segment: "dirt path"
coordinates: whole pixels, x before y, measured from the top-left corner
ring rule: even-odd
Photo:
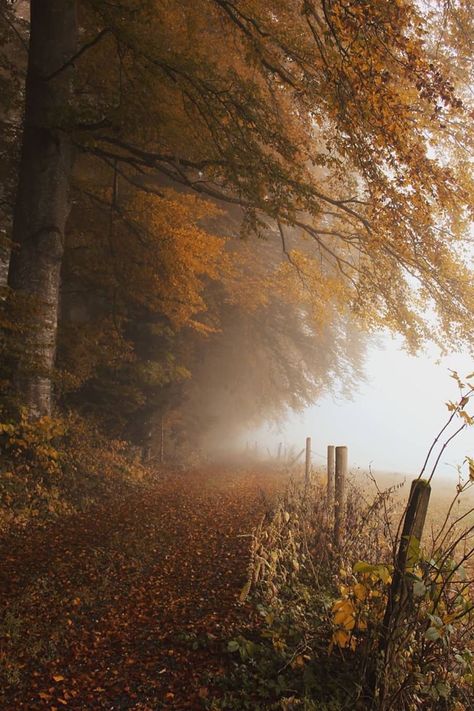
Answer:
[[[87,516],[75,517],[0,541],[1,560],[0,589],[3,611],[0,648],[0,671],[5,694],[0,699],[1,709],[142,709],[200,709],[212,694],[216,677],[225,673],[228,660],[224,647],[235,623],[249,617],[249,610],[235,602],[246,577],[248,534],[266,506],[265,501],[282,483],[277,475],[216,471],[184,473],[91,511]]]

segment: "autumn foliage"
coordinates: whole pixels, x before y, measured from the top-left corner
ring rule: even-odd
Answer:
[[[67,137],[75,156],[70,175],[63,176],[70,184],[70,213],[64,240],[60,308],[38,293],[39,280],[22,281],[30,267],[20,267],[27,241],[13,246],[8,304],[26,303],[13,314],[21,329],[22,356],[18,358],[6,314],[5,388],[16,390],[19,404],[28,407],[27,384],[39,379],[59,406],[79,409],[113,434],[143,444],[155,419],[165,416],[174,423],[172,438],[193,439],[192,448],[209,441],[186,411],[185,402],[205,396],[207,382],[196,372],[202,357],[213,358],[236,337],[228,320],[258,329],[281,315],[296,328],[284,338],[267,332],[264,358],[281,365],[287,386],[283,399],[264,388],[229,434],[264,417],[278,417],[296,391],[298,407],[309,402],[336,379],[349,381],[353,363],[358,374],[365,335],[383,326],[403,334],[413,350],[428,339],[470,347],[473,292],[464,246],[469,236],[472,199],[469,153],[471,144],[466,31],[472,18],[464,2],[426,8],[411,2],[277,2],[207,0],[180,3],[149,0],[115,5],[86,0],[77,3],[80,43],[76,56],[47,79],[64,92],[64,104],[49,129]],[[28,34],[28,22],[3,4],[2,26],[6,39],[2,80],[10,90],[5,121],[12,174],[18,169],[21,115],[13,88],[24,78],[25,63],[18,53]],[[352,341],[347,360],[342,347],[333,348],[331,367],[317,355],[312,366],[304,354],[303,334],[311,332],[321,343]],[[259,377],[253,357],[245,348],[246,370]],[[20,219],[9,212],[5,238]],[[302,374],[294,373],[294,356],[304,363]]]
[[[0,529],[16,532],[93,509],[113,497],[143,495],[166,463],[197,463],[237,442],[245,429],[282,418],[290,410],[301,411],[328,390],[350,392],[362,376],[366,342],[381,329],[400,334],[413,352],[432,340],[443,349],[473,349],[472,208],[472,5],[466,0],[441,1],[387,0],[33,0],[29,3],[0,1],[0,453]],[[307,653],[287,641],[307,631],[304,607],[324,629],[324,644],[345,661],[370,644],[390,572],[385,558],[353,560],[337,582],[321,513],[321,531],[310,530],[330,558],[317,600],[308,596],[300,559],[308,542],[298,537],[304,528],[286,509],[261,532],[260,567],[278,610],[261,608],[273,649],[308,689],[320,682],[308,673]],[[51,706],[82,703],[78,689],[55,693],[64,676],[51,666],[54,651],[44,663],[53,681],[33,688],[34,703]],[[416,618],[414,646],[444,638],[454,604],[431,624],[433,640],[421,633],[427,617]],[[228,651],[247,663],[256,650],[255,641],[238,634]],[[3,669],[13,689],[26,665],[21,649],[15,662]],[[289,686],[283,673],[264,690],[280,701]],[[446,569],[414,571],[427,590]],[[147,618],[151,600],[132,574],[130,589],[147,601],[139,608]],[[8,610],[9,641],[21,637],[15,612]],[[449,692],[439,687],[437,700],[418,688],[415,695],[433,705]],[[263,664],[272,670],[275,659],[262,644]],[[427,674],[435,674],[440,657],[436,646]],[[288,625],[284,603],[289,601],[297,623]],[[409,676],[413,658],[403,659],[398,668]],[[68,605],[87,614],[71,590]],[[82,637],[77,652],[81,660],[90,648]],[[193,700],[208,706],[206,686]],[[373,540],[377,527],[364,533],[362,547]],[[465,661],[461,687],[468,682],[470,660]],[[155,531],[152,513],[142,524]],[[174,507],[153,508],[165,517]],[[424,592],[420,606],[431,604]],[[58,636],[68,637],[63,623]]]

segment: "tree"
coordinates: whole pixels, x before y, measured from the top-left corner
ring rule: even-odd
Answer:
[[[72,148],[71,137],[62,124],[68,111],[72,89],[72,65],[68,64],[76,49],[76,3],[72,0],[32,0],[28,65],[26,78],[24,122],[18,186],[13,222],[13,239],[15,246],[11,258],[9,273],[9,285],[15,290],[29,296],[34,304],[35,325],[31,324],[26,350],[34,365],[20,373],[24,401],[33,415],[49,414],[51,410],[51,374],[55,356],[61,264],[64,245],[66,223],[70,208],[69,193],[72,164]]]
[[[101,171],[94,186],[89,176],[86,185],[76,187],[63,271],[62,310],[59,333],[58,365],[61,370],[62,402],[78,407],[99,418],[114,433],[140,440],[149,418],[163,399],[162,391],[190,376],[189,372],[180,361],[178,333],[180,340],[191,339],[193,333],[203,336],[215,332],[218,315],[209,313],[206,292],[210,282],[223,281],[232,270],[229,256],[226,252],[226,240],[204,225],[203,220],[211,221],[217,210],[213,204],[195,195],[182,195],[165,188],[161,197],[131,190],[125,181],[117,179],[111,192],[107,185],[107,171]]]
[[[173,429],[176,437],[181,437],[177,456],[201,451],[224,454],[240,447],[243,432],[269,422],[277,424],[283,420],[289,410],[300,412],[327,392],[338,388],[352,395],[356,384],[361,379],[366,337],[348,320],[334,314],[321,325],[316,324],[310,309],[275,293],[268,295],[268,302],[249,311],[237,304],[223,304],[221,315],[221,331],[211,338],[197,342],[186,364],[193,377],[183,381],[178,406],[172,409],[177,423]]]
[[[370,325],[387,324],[403,333],[415,348],[426,337],[449,338],[451,342],[470,341],[469,315],[472,307],[469,273],[459,259],[456,243],[467,237],[472,187],[468,166],[468,146],[459,143],[460,132],[468,127],[469,107],[459,97],[446,69],[449,50],[435,58],[426,38],[434,20],[430,12],[425,15],[410,1],[388,4],[377,0],[347,5],[343,2],[277,2],[271,6],[255,1],[203,0],[197,3],[127,3],[127,7],[90,3],[97,16],[97,30],[106,28],[116,41],[115,103],[94,116],[101,127],[75,137],[82,149],[105,161],[116,161],[121,170],[156,172],[181,185],[227,203],[242,206],[248,228],[268,234],[271,223],[305,232],[312,239],[316,261],[339,271],[348,304]],[[439,315],[438,327],[426,323],[422,315],[429,306]],[[144,108],[157,118],[152,125],[140,120]],[[140,76],[142,90],[134,91]]]
[[[222,216],[211,202],[195,196],[164,190],[163,197],[135,195],[119,180],[114,195],[119,219],[111,225],[107,190],[99,184],[92,193],[89,179],[88,190],[75,198],[63,271],[62,315],[60,323],[58,365],[61,370],[62,402],[95,418],[114,436],[126,437],[143,446],[155,421],[165,415],[168,434],[176,444],[166,449],[179,455],[206,448],[220,435],[228,445],[245,426],[281,417],[288,408],[301,409],[341,379],[348,392],[359,374],[365,339],[348,321],[342,304],[328,303],[327,298],[334,290],[330,277],[320,278],[317,292],[309,288],[309,274],[300,278],[305,254],[295,254],[289,264],[274,239],[256,244],[216,235]]]
[[[18,143],[18,117],[21,113],[20,99],[22,88],[22,69],[27,55],[24,37],[24,23],[19,23],[15,16],[10,3],[5,0],[0,3],[0,94],[2,98],[2,104],[0,108],[0,153],[1,157],[0,172],[0,285],[3,297],[3,291],[7,283],[9,258],[12,214],[18,159],[17,153]]]
[[[433,336],[441,343],[472,343],[470,321],[474,300],[470,274],[458,250],[469,234],[472,187],[468,149],[461,139],[470,122],[469,103],[447,68],[457,34],[447,32],[435,52],[428,39],[434,23],[433,13],[409,0],[367,0],[349,4],[342,0],[278,0],[270,5],[259,0],[165,0],[130,0],[113,3],[86,0],[78,3],[83,45],[50,72],[49,90],[55,86],[56,98],[66,106],[71,92],[66,78],[75,67],[74,110],[62,123],[62,137],[73,144],[79,156],[78,167],[91,160],[108,168],[111,184],[115,173],[133,189],[156,192],[155,211],[159,212],[165,184],[196,192],[243,215],[243,231],[279,240],[288,262],[309,291],[317,292],[322,283],[328,300],[334,299],[369,328],[386,325],[403,333],[414,348]],[[55,316],[53,288],[50,312],[31,341],[36,358],[43,366],[42,387],[49,388],[44,366],[51,364]],[[51,248],[38,273],[58,275],[58,252]],[[115,220],[126,223],[110,196],[109,205]],[[439,319],[435,326],[423,317],[430,308]],[[27,214],[20,199],[16,214]],[[131,245],[138,235],[130,230]],[[19,255],[29,253],[22,245]]]

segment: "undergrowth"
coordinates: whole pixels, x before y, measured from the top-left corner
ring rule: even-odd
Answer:
[[[0,422],[0,532],[10,530],[16,526],[23,526],[34,520],[42,522],[62,515],[84,510],[110,492],[128,488],[146,480],[150,473],[140,462],[137,452],[133,451],[127,443],[106,438],[90,423],[75,414],[55,418],[45,417],[31,421],[24,413],[15,419],[10,418]]]
[[[222,697],[209,703],[211,709],[298,709],[328,711],[351,709],[410,710],[414,709],[463,711],[474,707],[473,645],[473,570],[471,564],[474,527],[462,528],[464,517],[454,518],[452,505],[442,525],[417,551],[416,558],[405,572],[405,600],[387,629],[385,614],[392,579],[397,543],[396,527],[400,519],[400,499],[393,489],[378,492],[369,502],[363,492],[352,486],[348,495],[344,541],[340,551],[333,546],[333,523],[324,488],[317,482],[307,486],[291,484],[275,510],[263,518],[253,536],[248,580],[240,599],[250,597],[259,615],[260,623],[244,629],[228,643],[228,651],[234,659],[233,674],[221,684]],[[457,488],[454,500],[473,484],[469,478]]]

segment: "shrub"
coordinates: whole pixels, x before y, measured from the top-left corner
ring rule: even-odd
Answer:
[[[404,575],[404,592],[395,614],[387,621],[386,611],[399,537],[396,532],[403,510],[395,488],[378,492],[372,500],[352,485],[347,502],[345,541],[340,551],[332,543],[333,522],[327,506],[325,490],[318,482],[306,487],[292,483],[276,508],[261,521],[253,537],[248,581],[241,593],[242,601],[250,594],[262,621],[230,641],[228,649],[236,658],[232,687],[239,688],[238,696],[229,688],[214,708],[297,709],[352,709],[409,710],[468,709],[474,707],[473,634],[474,620],[472,566],[474,526],[461,527],[469,518],[468,513],[452,518],[453,504],[432,539],[419,548]],[[473,484],[470,478],[458,485],[454,501]]]
[[[141,464],[137,453],[125,442],[107,439],[90,423],[74,414],[59,418],[45,417],[34,420],[29,420],[24,412],[17,419],[10,418],[0,423],[0,530],[5,530],[13,525],[23,525],[34,519],[42,520],[86,508],[110,490],[142,482],[149,473]]]

